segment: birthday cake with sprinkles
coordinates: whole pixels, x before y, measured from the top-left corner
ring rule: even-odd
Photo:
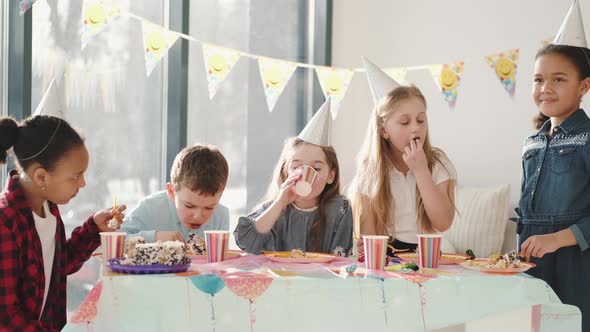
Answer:
[[[168,265],[187,264],[191,261],[186,252],[186,247],[184,243],[179,241],[168,241],[162,242],[146,243],[142,237],[131,237],[126,242],[125,251],[125,258],[118,263],[125,265],[150,265],[157,264]]]

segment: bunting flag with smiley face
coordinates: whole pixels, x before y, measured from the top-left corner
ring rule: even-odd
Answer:
[[[21,0],[20,3],[19,8],[20,6],[20,10],[19,12],[21,16],[32,7],[32,5],[37,1],[35,0]]]
[[[495,54],[484,57],[486,61],[489,65],[495,72],[503,86],[512,98],[514,96],[515,90],[517,67],[517,63],[519,55],[519,50],[518,48]]]
[[[226,78],[238,60],[240,59],[241,53],[233,49],[225,48],[210,44],[202,43],[202,47],[207,75],[209,94],[210,99],[212,99],[216,93],[220,85]]]
[[[458,89],[460,85],[464,66],[464,62],[457,62],[455,63],[449,64],[431,65],[429,68],[436,84],[440,87],[442,93],[451,110],[455,108],[458,94]]]
[[[168,49],[172,46],[179,37],[179,34],[166,29],[160,26],[146,20],[142,20],[142,27],[144,51],[145,57],[146,73],[148,77],[159,62],[167,53]]]
[[[282,61],[264,57],[259,57],[258,60],[259,68],[262,81],[264,88],[267,104],[271,113],[278,99],[298,65],[292,62]]]
[[[115,19],[120,16],[121,12],[118,7],[105,3],[101,0],[84,0],[82,12],[83,14],[83,28],[81,36],[82,45],[82,49],[84,49],[92,37],[99,33],[111,22]]]
[[[316,67],[315,70],[323,92],[326,99],[330,99],[331,105],[331,110],[332,118],[335,119],[337,115],[340,103],[344,97],[354,73],[352,70],[329,67]]]

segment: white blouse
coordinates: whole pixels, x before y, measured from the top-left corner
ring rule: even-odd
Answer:
[[[418,218],[416,206],[416,179],[412,171],[408,171],[406,176],[392,166],[390,172],[390,186],[392,191],[394,212],[390,221],[387,225],[387,231],[390,236],[395,234],[395,239],[408,243],[417,243],[418,225]],[[432,175],[433,183],[437,185],[450,179],[457,180],[456,170],[450,160],[443,158],[442,163],[437,163],[433,166]]]

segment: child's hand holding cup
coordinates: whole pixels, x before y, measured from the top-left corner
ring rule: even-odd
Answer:
[[[312,187],[316,180],[318,175],[316,170],[312,167],[307,165],[302,165],[304,166],[299,167],[294,171],[302,173],[300,179],[296,182],[295,187],[295,192],[300,196],[304,197],[309,195],[312,191]]]

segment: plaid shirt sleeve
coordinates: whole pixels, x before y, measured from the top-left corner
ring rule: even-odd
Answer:
[[[84,224],[74,229],[71,234],[71,238],[66,243],[67,258],[66,263],[65,270],[68,275],[77,272],[82,266],[91,256],[95,249],[100,246],[100,239],[99,230],[92,216],[84,223]]]
[[[41,331],[58,331],[57,329],[44,322],[27,318],[22,308],[21,300],[28,300],[26,299],[18,299],[17,292],[21,269],[19,261],[19,242],[14,232],[10,229],[3,222],[0,226],[0,331],[24,331],[28,332]],[[0,210],[0,219],[5,220],[14,216],[13,210],[8,209]]]

